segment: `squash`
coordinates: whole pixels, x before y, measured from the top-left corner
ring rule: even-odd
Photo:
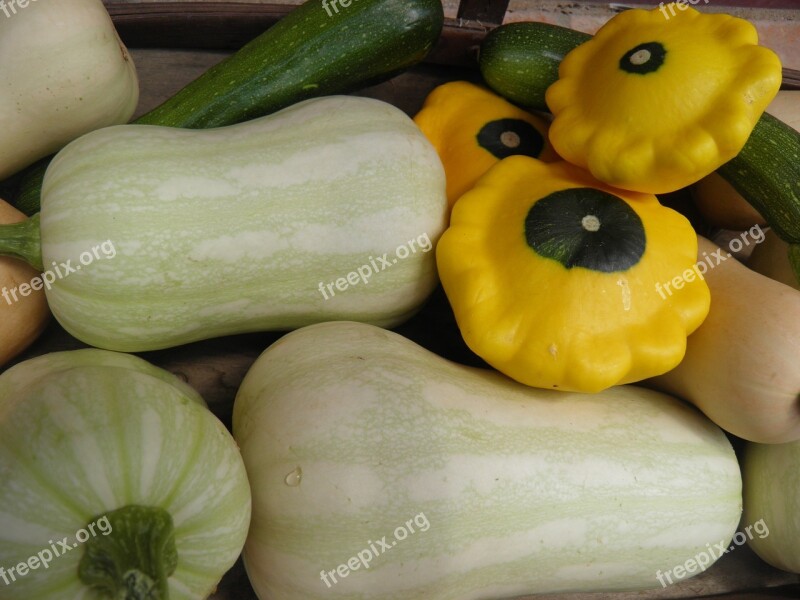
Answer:
[[[17,259],[9,257],[0,257],[0,367],[28,347],[38,336],[48,323],[50,314],[43,289],[40,285],[38,290],[32,288],[30,283],[36,280],[38,274],[36,270]],[[24,220],[25,216],[6,202],[0,200],[0,224],[16,223]],[[20,286],[27,286],[22,289],[25,295],[20,291]]]
[[[746,264],[749,268],[765,276],[794,288],[800,291],[800,282],[794,271],[790,262],[789,253],[790,246],[779,238],[772,230],[766,232],[764,241],[755,247]]]
[[[517,22],[502,25],[489,32],[481,43],[479,55],[479,67],[486,84],[498,93],[516,104],[533,109],[545,111],[549,110],[545,98],[546,89],[558,79],[558,68],[564,57],[575,48],[591,39],[591,35],[571,29],[543,22]]]
[[[673,290],[668,287],[675,274],[692,273],[697,250],[697,235],[686,218],[659,203],[655,196],[623,191],[601,184],[585,171],[563,161],[548,164],[526,156],[511,156],[494,165],[454,206],[449,227],[436,249],[439,274],[465,342],[475,353],[503,373],[526,385],[570,391],[597,392],[615,385],[634,382],[669,371],[683,359],[687,335],[697,328],[708,313],[710,301],[708,286],[698,277]]]
[[[760,520],[768,526],[765,534],[753,536],[749,541],[749,545],[764,561],[777,568],[800,574],[800,441],[783,444],[747,444],[742,461],[744,506],[744,521],[752,523]]]
[[[744,439],[761,443],[782,443],[800,439],[800,338],[800,292],[752,271],[707,240],[700,238],[698,263],[711,264],[705,275],[712,297],[711,309],[704,323],[688,340],[685,358],[677,368],[649,382],[654,387],[692,402],[720,427]]]
[[[724,434],[694,409],[667,396],[630,386],[614,388],[597,395],[570,394],[525,387],[493,371],[466,367],[444,360],[396,334],[363,324],[338,322],[314,325],[283,337],[262,354],[245,377],[234,404],[233,431],[242,453],[253,491],[253,522],[243,555],[248,574],[259,597],[274,600],[461,600],[564,591],[602,591],[659,588],[671,569],[693,556],[706,555],[708,547],[731,539],[741,514],[741,480],[737,460]]]
[[[749,21],[723,14],[703,13],[686,6],[669,20],[657,8],[628,10],[618,13],[600,28],[594,37],[568,53],[559,66],[559,79],[546,90],[546,101],[554,116],[550,131],[550,141],[557,153],[567,160],[590,171],[598,180],[622,189],[654,194],[673,192],[698,181],[739,154],[760,117],[780,88],[782,72],[781,59],[772,51],[758,44],[757,30]]]
[[[162,104],[137,119],[135,123],[164,126],[203,129],[230,125],[272,113],[308,98],[349,92],[382,81],[421,61],[437,41],[443,25],[443,9],[440,0],[355,0],[347,7],[329,1],[322,7],[319,0],[308,0],[289,13],[275,25],[189,84]],[[48,160],[27,172],[21,186],[18,207],[29,216],[40,210],[41,187]]]
[[[175,376],[133,356],[92,349],[48,354],[19,364],[0,375],[0,551],[0,595],[6,600],[53,600],[105,599],[194,600],[207,597],[239,556],[247,534],[251,509],[251,495],[242,459],[229,432],[206,407],[199,395]]]
[[[720,228],[743,231],[757,224],[765,226],[766,222],[762,215],[741,196],[732,185],[715,172],[691,186],[692,195],[698,210],[709,223]],[[784,90],[778,92],[777,96],[767,108],[767,112],[795,130],[800,130],[800,91],[790,91]]]
[[[766,113],[761,116],[739,154],[720,168],[717,173],[737,190],[787,242],[800,241],[800,133]],[[543,23],[524,23],[511,23],[498,26],[482,43],[479,61],[482,74],[490,87],[499,94],[526,108],[546,109],[542,102],[549,87],[556,83],[561,62],[565,55],[592,38],[584,34]],[[592,93],[580,100],[590,102],[589,112],[596,112],[600,100]],[[697,57],[708,58],[702,45],[684,64],[691,68]],[[725,109],[705,111],[711,119],[715,115],[724,120],[733,114]],[[662,93],[669,97],[675,89],[691,88],[682,77],[675,85]],[[596,86],[605,94],[614,94],[617,90],[601,81]],[[601,149],[601,160],[608,156],[619,157],[606,146]],[[632,156],[635,161],[647,160],[647,152],[636,152]],[[703,137],[696,128],[693,133],[685,135],[686,141]],[[568,102],[577,97],[565,92],[561,98]],[[613,140],[616,132],[628,130],[624,127],[608,131]],[[636,35],[641,34],[643,29],[637,26],[629,30]],[[723,129],[719,132],[723,137],[736,131]],[[709,82],[702,81],[704,74],[700,74],[700,89]],[[719,58],[723,60],[734,54],[724,53]],[[655,121],[662,122],[664,114],[658,114]],[[622,161],[611,161],[612,167]],[[770,86],[776,78],[770,76]],[[519,27],[519,32],[509,30]]]
[[[0,181],[37,160],[54,152],[82,134],[105,126],[127,122],[135,110],[138,100],[138,81],[133,61],[118,36],[101,0],[39,0],[24,7],[17,3],[15,14],[0,17],[0,141]],[[10,12],[14,3],[4,9]]]
[[[558,160],[547,139],[549,121],[542,116],[525,111],[485,88],[466,81],[453,81],[438,86],[427,97],[422,108],[413,119],[439,153],[445,170],[448,200],[450,207],[466,192],[473,187],[477,180],[494,165],[504,158],[514,155],[524,155],[547,162]]]
[[[70,144],[51,163],[44,182],[41,221],[41,249],[45,268],[76,271],[57,278],[46,294],[54,315],[69,333],[88,344],[112,350],[139,351],[161,349],[212,337],[255,331],[290,329],[325,320],[352,319],[388,326],[398,324],[414,314],[437,284],[433,247],[447,224],[444,172],[436,152],[410,118],[395,107],[378,100],[348,96],[307,100],[270,116],[225,128],[189,130],[129,124],[94,132]],[[103,257],[95,250],[105,245],[114,250]],[[0,253],[5,238],[0,230]]]

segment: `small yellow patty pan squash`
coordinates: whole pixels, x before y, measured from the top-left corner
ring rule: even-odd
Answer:
[[[593,38],[569,52],[559,67],[559,79],[546,92],[546,102],[555,116],[549,138],[557,152],[570,162],[588,169],[598,180],[620,188],[648,193],[672,192],[700,180],[739,153],[764,110],[778,92],[782,75],[781,61],[774,52],[759,46],[756,29],[747,21],[723,14],[703,14],[685,5],[668,19],[661,10],[628,10],[610,19]]]
[[[514,155],[524,155],[550,162],[559,159],[548,142],[549,121],[544,118],[521,109],[485,88],[465,81],[454,81],[439,86],[432,91],[414,120],[437,151],[445,169],[447,184],[447,198],[451,207],[461,195],[470,189],[481,176],[503,158]]]
[[[465,341],[473,351],[504,374],[529,386],[594,393],[612,386],[641,380],[673,369],[684,356],[687,336],[701,324],[709,311],[710,295],[705,280],[694,270],[698,241],[694,230],[682,215],[661,205],[655,196],[617,190],[601,184],[581,169],[563,161],[549,164],[520,155],[503,160],[488,172],[454,207],[450,225],[437,246],[439,274]]]

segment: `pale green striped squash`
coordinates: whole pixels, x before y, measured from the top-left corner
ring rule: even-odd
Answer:
[[[748,544],[763,560],[777,568],[800,574],[800,441],[782,444],[764,444],[748,443],[745,451],[742,469],[744,478],[744,523],[753,524],[763,520],[761,535],[748,535]]]
[[[232,437],[195,391],[171,374],[130,355],[91,349],[45,355],[19,364],[0,375],[0,598],[7,600],[113,600],[117,598],[159,600],[195,600],[207,597],[241,553],[250,522],[251,498],[244,464]],[[174,564],[165,559],[166,539],[174,540]],[[96,554],[96,544],[105,544],[112,554]],[[89,587],[105,581],[107,594]]]
[[[436,285],[434,252],[407,246],[412,239],[436,243],[447,223],[444,175],[439,157],[410,118],[392,105],[368,98],[335,96],[305,101],[269,116],[225,128],[193,130],[134,125],[106,128],[75,141],[58,154],[47,170],[42,195],[41,234],[44,269],[54,269],[68,260],[82,269],[56,281],[46,295],[56,319],[74,336],[93,346],[122,351],[145,351],[179,345],[201,339],[253,331],[290,329],[321,321],[349,319],[390,327],[412,316]],[[380,272],[341,291],[322,294],[319,286],[342,279],[368,263],[377,265]],[[110,240],[117,254],[91,261],[80,255]]]
[[[259,597],[274,600],[461,600],[502,598],[531,593],[662,588],[657,577],[716,545],[730,541],[741,515],[741,477],[734,452],[722,431],[693,408],[665,395],[631,386],[613,388],[593,396],[528,388],[494,372],[459,366],[436,356],[392,332],[357,323],[325,323],[293,332],[270,347],[248,372],[234,404],[234,436],[241,448],[253,492],[253,522],[244,553],[246,568]],[[380,555],[344,576],[322,578],[372,544]],[[375,542],[385,537],[389,550]]]

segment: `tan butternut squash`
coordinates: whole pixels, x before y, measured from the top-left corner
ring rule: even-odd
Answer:
[[[783,443],[800,439],[800,292],[748,269],[708,240],[700,237],[699,258],[712,257],[712,263],[723,259],[705,274],[711,293],[711,309],[704,324],[688,338],[686,355],[678,367],[664,375],[650,380],[652,386],[689,400],[699,408],[720,427],[744,439],[761,443]]]
[[[31,290],[29,295],[23,297],[19,291],[19,286],[23,284],[29,285],[39,273],[20,260],[12,258],[0,257],[0,365],[4,364],[31,344],[41,332],[47,323],[50,314],[44,292]],[[0,224],[7,224],[25,220],[25,215],[0,199]],[[18,300],[14,300],[11,290],[16,290]]]

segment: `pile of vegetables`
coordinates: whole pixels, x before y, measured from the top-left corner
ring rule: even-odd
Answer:
[[[346,95],[421,62],[439,38],[444,18],[440,0],[363,0],[329,11],[311,0],[154,110],[127,125],[139,98],[135,68],[100,0],[41,0],[0,25],[0,34],[31,49],[4,71],[22,114],[0,130],[3,175],[21,181],[15,207],[0,201],[0,530],[0,599],[206,599],[241,554],[256,595],[274,600],[502,598],[521,594],[655,589],[708,568],[747,524],[763,523],[770,533],[749,540],[756,554],[777,568],[800,574],[800,135],[794,122],[767,114],[781,84],[781,63],[743,19],[684,8],[668,20],[657,10],[625,10],[592,36],[542,23],[503,24],[485,37],[477,65],[484,82],[451,81],[434,89],[413,119],[385,101]],[[262,353],[238,387],[229,431],[187,382],[131,353],[169,349],[218,336],[290,330]],[[687,217],[662,203],[663,195],[691,187],[700,207],[728,185],[716,211],[756,241],[749,267],[696,231]],[[419,313],[437,314],[431,330],[466,344],[484,369],[457,364],[395,332]],[[94,348],[39,355],[35,341],[51,315],[69,334]],[[30,75],[36,61],[49,63],[47,95]],[[440,281],[448,306],[431,313],[431,297]],[[731,441],[745,446],[738,460]]]

